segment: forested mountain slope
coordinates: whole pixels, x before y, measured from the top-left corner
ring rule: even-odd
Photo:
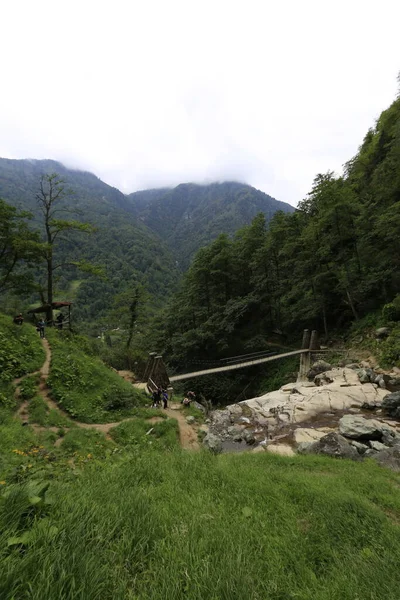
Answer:
[[[400,320],[400,132],[400,96],[382,113],[375,126],[367,134],[356,156],[347,164],[344,176],[340,177],[331,172],[318,175],[308,196],[293,214],[276,213],[267,228],[261,215],[230,239],[222,235],[210,245],[198,252],[169,311],[166,321],[164,347],[171,361],[182,366],[196,358],[218,358],[228,351],[232,354],[264,348],[271,332],[278,328],[289,336],[305,327],[319,329],[328,338],[332,329],[346,327],[385,305],[385,312],[393,321]],[[400,360],[400,338],[387,340],[393,349],[391,361]]]
[[[156,232],[168,245],[176,256],[181,268],[186,268],[195,252],[212,241],[221,233],[232,235],[241,227],[250,223],[259,212],[264,213],[267,224],[277,211],[291,213],[295,211],[291,205],[281,202],[262,192],[248,185],[236,182],[225,182],[200,185],[189,183],[181,184],[172,189],[150,190],[129,195],[134,212],[149,228]]]
[[[59,290],[67,291],[74,280],[79,282],[74,315],[85,320],[98,318],[109,310],[116,294],[122,292],[137,282],[144,284],[153,296],[161,298],[168,294],[178,281],[178,275],[172,255],[162,240],[141,222],[129,211],[130,203],[122,193],[106,184],[90,173],[68,169],[56,161],[16,160],[0,159],[0,198],[17,207],[29,210],[33,214],[32,227],[42,228],[41,215],[35,196],[38,191],[41,175],[56,172],[64,179],[71,192],[60,207],[70,209],[70,213],[63,213],[59,216],[65,219],[72,218],[95,225],[95,232],[89,235],[71,232],[61,240],[58,252],[59,258],[67,256],[69,261],[84,259],[104,267],[106,279],[102,279],[80,273],[73,267],[60,271],[57,284]]]

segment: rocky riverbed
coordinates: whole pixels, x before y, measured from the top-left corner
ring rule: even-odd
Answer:
[[[369,363],[357,363],[335,368],[323,361],[317,361],[310,370],[307,381],[300,381],[286,385],[276,391],[229,406],[211,413],[204,445],[214,452],[231,451],[273,452],[288,455],[311,452],[322,453],[359,459],[363,456],[377,456],[383,452],[391,456],[398,451],[400,464],[400,390],[400,370],[396,369],[389,373],[383,373],[378,369],[374,370]]]

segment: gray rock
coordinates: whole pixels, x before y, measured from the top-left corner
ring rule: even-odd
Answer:
[[[373,457],[375,457],[377,455],[377,451],[376,451],[373,449],[369,448],[364,454],[364,458]]]
[[[313,380],[318,374],[328,371],[332,369],[332,365],[331,365],[325,361],[321,360],[317,360],[311,367],[310,371],[307,373],[307,377],[309,380]]]
[[[224,428],[228,427],[231,423],[231,416],[228,410],[222,410],[220,411],[213,411],[210,416],[212,422],[216,427],[220,428]]]
[[[355,360],[351,359],[344,359],[338,362],[338,367],[357,368],[359,368],[359,365]]]
[[[370,382],[370,376],[367,371],[366,369],[359,369],[356,371],[358,376],[361,383],[366,383]]]
[[[344,415],[339,421],[339,430],[340,434],[348,438],[356,439],[377,440],[381,440],[382,434],[383,424],[373,419],[366,419],[357,415]]]
[[[378,441],[370,441],[369,444],[371,448],[372,449],[379,452],[379,451],[387,449],[387,447],[386,445]]]
[[[382,402],[382,408],[386,414],[394,418],[400,419],[400,391],[398,391],[390,394],[386,395]]]
[[[360,456],[356,448],[349,443],[344,437],[334,432],[332,432],[310,445],[305,449],[305,453],[308,454],[313,453],[326,455],[339,458],[348,458],[354,460],[359,460]]]
[[[381,465],[391,469],[395,471],[400,471],[400,445],[396,445],[392,447],[382,450],[374,455],[373,458]]]
[[[207,447],[211,452],[216,453],[220,453],[222,450],[222,443],[220,438],[214,434],[209,432],[204,438],[203,441],[203,445]]]
[[[382,402],[378,400],[372,400],[368,402],[367,401],[363,403],[362,408],[362,409],[367,410],[375,410],[381,408],[382,404]]]
[[[205,413],[206,412],[206,408],[203,405],[196,401],[193,401],[192,404],[193,406],[199,410],[200,410]]]
[[[368,450],[368,446],[367,445],[360,442],[354,441],[356,440],[351,440],[349,443],[354,447],[357,449],[358,453],[362,455]]]
[[[380,327],[382,328],[378,328],[375,332],[375,337],[379,339],[381,339],[389,336],[390,332],[390,329],[387,327]]]
[[[390,447],[400,443],[400,437],[399,433],[392,429],[388,427],[388,429],[385,429],[382,434],[382,443]]]
[[[242,439],[246,441],[246,443],[250,445],[255,443],[255,437],[253,432],[249,429],[245,429],[242,433]]]
[[[241,441],[243,438],[243,431],[245,427],[244,425],[234,425],[229,427],[228,427],[227,431],[229,436],[234,440],[232,441]]]
[[[305,454],[307,453],[309,448],[315,443],[311,441],[307,441],[309,442],[300,442],[297,446],[297,452],[300,454]]]
[[[186,418],[186,422],[190,425],[194,424],[196,420],[194,416],[189,416],[187,417]]]

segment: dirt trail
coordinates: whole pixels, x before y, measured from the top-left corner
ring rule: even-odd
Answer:
[[[187,449],[197,450],[200,448],[197,436],[197,431],[190,425],[186,422],[186,418],[181,412],[179,404],[173,404],[165,412],[169,418],[175,418],[178,422],[180,434],[180,440],[182,448]],[[51,399],[47,385],[47,381],[50,371],[51,353],[51,349],[47,339],[42,339],[41,341],[46,354],[45,360],[40,370],[34,373],[36,374],[40,373],[40,380],[38,393],[45,401],[49,407],[63,414],[66,418],[70,419],[68,413],[62,410],[55,401]],[[112,428],[117,426],[121,423],[135,419],[135,417],[130,417],[117,422],[103,423],[84,423],[77,421],[71,421],[74,425],[84,429],[93,429],[104,433],[107,439],[111,439],[109,432]],[[29,418],[28,411],[28,407],[29,401],[24,401],[17,411],[17,415],[23,422],[27,423]],[[119,371],[118,374],[137,388],[144,389],[146,385],[142,383],[136,384],[132,383],[133,374],[128,371]],[[56,430],[59,428],[47,428],[36,425],[32,425],[36,431],[52,430]],[[156,422],[162,419],[160,417],[153,417],[149,422]],[[24,377],[14,380],[14,384],[18,385]],[[19,394],[18,386],[16,392],[16,398]],[[62,437],[56,443],[61,441]]]
[[[163,410],[169,418],[174,418],[178,421],[180,436],[181,447],[185,449],[199,450],[200,446],[198,439],[197,431],[192,426],[187,423],[185,415],[181,411],[179,404],[171,404],[169,409]]]

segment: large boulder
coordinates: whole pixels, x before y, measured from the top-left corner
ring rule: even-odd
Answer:
[[[344,437],[334,432],[332,432],[303,449],[303,452],[307,454],[321,454],[339,458],[348,458],[354,460],[358,460],[360,456],[356,448],[351,445]]]
[[[312,381],[318,374],[331,370],[332,366],[328,363],[327,362],[322,360],[317,360],[311,367],[311,368],[307,374],[307,378]]]
[[[214,434],[210,432],[204,437],[203,441],[203,445],[207,447],[210,451],[216,454],[221,452],[222,450],[222,442],[220,438]]]
[[[392,447],[384,449],[374,455],[373,458],[381,465],[391,469],[395,471],[400,471],[400,445],[396,445]]]
[[[344,415],[339,422],[339,430],[340,434],[348,438],[362,440],[381,440],[384,425],[379,421],[372,419],[366,419],[358,415]]]
[[[386,414],[396,419],[400,419],[400,391],[398,391],[390,394],[386,395],[382,402],[382,408]]]

